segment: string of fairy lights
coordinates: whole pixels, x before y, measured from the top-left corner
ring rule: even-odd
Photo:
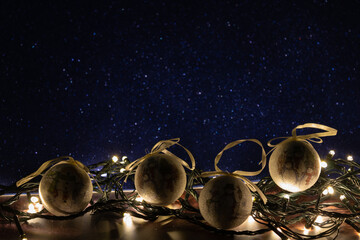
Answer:
[[[184,196],[178,200],[180,207],[176,208],[165,206],[156,206],[148,203],[134,190],[130,192],[124,192],[123,187],[125,180],[134,181],[134,176],[136,169],[129,172],[126,167],[131,163],[126,156],[121,157],[115,156],[108,160],[87,166],[94,183],[94,191],[101,195],[100,199],[95,202],[91,200],[89,206],[79,213],[63,216],[50,215],[35,192],[39,186],[39,179],[34,179],[18,187],[13,186],[1,186],[0,196],[16,192],[0,204],[0,220],[15,223],[19,231],[20,239],[29,240],[21,228],[22,223],[35,219],[68,220],[83,216],[87,213],[92,213],[112,211],[123,214],[122,221],[125,227],[133,228],[133,217],[153,221],[160,216],[174,216],[202,227],[208,230],[224,234],[243,235],[258,235],[271,231],[282,239],[316,239],[330,236],[334,238],[338,236],[340,227],[345,223],[352,227],[356,232],[360,233],[360,180],[358,176],[360,172],[360,165],[354,161],[353,156],[348,156],[344,159],[340,158],[334,158],[335,151],[331,150],[321,161],[321,171],[318,181],[310,188],[301,192],[290,192],[280,189],[268,175],[255,184],[267,196],[267,203],[263,202],[258,192],[252,192],[252,198],[253,206],[250,215],[245,224],[256,222],[266,227],[255,230],[236,231],[216,228],[208,224],[201,215],[198,208],[194,207],[193,202],[200,198],[195,186],[204,185],[215,177],[201,177],[202,170],[196,169],[187,171],[187,182]],[[26,194],[29,204],[26,210],[15,209],[11,206],[18,200],[21,194]],[[116,198],[110,198],[111,194]]]

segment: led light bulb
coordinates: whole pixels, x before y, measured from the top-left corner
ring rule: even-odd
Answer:
[[[39,203],[37,203],[36,202],[35,207],[37,210],[37,212],[39,212],[43,209],[43,205]]]
[[[112,158],[112,160],[115,164],[118,160],[118,158],[115,154]]]
[[[35,207],[33,203],[30,203],[28,207],[28,211],[26,212],[31,213],[36,213]]]
[[[121,162],[119,163],[124,164],[125,164],[125,162],[127,158],[127,156],[123,156]]]
[[[247,222],[250,223],[254,223],[255,221],[255,220],[251,215],[247,218]]]
[[[319,217],[318,215],[315,221],[317,223],[322,223],[323,221],[323,217],[319,215]]]
[[[329,153],[330,154],[333,156],[335,155],[335,151],[334,150],[330,150]]]
[[[30,201],[33,203],[35,203],[39,202],[39,198],[35,196],[31,197]]]
[[[323,161],[321,161],[321,166],[322,168],[326,168],[328,166],[327,162]]]
[[[140,196],[137,196],[135,200],[139,202],[142,202],[143,200],[144,199]]]

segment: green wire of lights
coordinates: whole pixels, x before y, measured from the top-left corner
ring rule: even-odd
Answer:
[[[259,235],[273,230],[281,239],[316,239],[330,236],[337,237],[339,232],[339,228],[344,222],[352,227],[355,231],[360,232],[360,180],[358,176],[360,172],[360,165],[354,161],[350,156],[346,159],[333,159],[335,152],[331,151],[321,162],[322,172],[316,184],[311,188],[303,192],[293,193],[286,192],[277,187],[270,177],[265,177],[256,184],[266,195],[269,201],[265,205],[257,193],[253,193],[253,207],[251,215],[255,221],[268,227],[253,231],[240,231],[216,229],[205,222],[198,209],[191,204],[191,198],[198,200],[199,195],[194,186],[203,185],[211,179],[200,177],[201,171],[197,169],[187,172],[187,184],[184,198],[179,199],[181,207],[177,209],[154,206],[143,201],[134,190],[129,194],[124,192],[123,187],[125,178],[134,181],[135,170],[129,173],[124,168],[131,162],[124,156],[120,161],[115,155],[112,159],[87,166],[95,183],[94,191],[101,195],[98,200],[90,202],[90,206],[77,214],[66,216],[58,216],[48,215],[45,208],[38,212],[21,211],[13,208],[12,204],[19,200],[20,194],[27,194],[30,204],[37,202],[31,196],[31,192],[37,192],[39,185],[39,179],[35,179],[18,187],[14,184],[10,186],[0,186],[0,196],[13,193],[11,197],[0,204],[0,220],[16,223],[21,239],[27,239],[21,227],[21,223],[37,218],[56,220],[64,220],[73,219],[88,213],[115,212],[124,214],[124,219],[132,216],[154,222],[159,216],[174,216],[200,226],[208,230],[222,234],[243,235]],[[319,228],[325,230],[316,234],[310,234],[311,228]],[[297,229],[293,226],[300,223],[305,227],[301,230]],[[110,194],[114,194],[115,198],[110,199]],[[329,211],[330,207],[337,211]]]

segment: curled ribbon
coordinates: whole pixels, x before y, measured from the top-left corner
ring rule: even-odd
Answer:
[[[330,136],[334,136],[337,134],[337,130],[333,128],[321,124],[311,123],[305,123],[307,124],[299,125],[292,130],[292,136],[286,137],[280,137],[274,138],[268,141],[267,145],[270,147],[274,147],[268,153],[268,154],[274,150],[275,150],[278,145],[282,143],[290,141],[296,139],[298,140],[309,141],[316,143],[321,143],[324,141],[320,138],[323,137]],[[297,129],[303,129],[306,128],[313,128],[323,130],[326,132],[319,132],[310,134],[302,135],[297,135],[296,133]],[[272,144],[273,140],[284,139],[286,139],[277,144]]]
[[[243,176],[255,176],[261,173],[264,168],[265,168],[266,164],[266,154],[264,149],[263,146],[259,140],[255,139],[244,139],[240,140],[237,140],[230,143],[226,145],[224,149],[216,156],[214,164],[215,166],[215,171],[203,172],[200,177],[209,177],[219,175],[230,175],[239,178],[245,182],[245,183],[252,192],[258,192],[259,195],[265,204],[267,203],[267,199],[265,195],[255,184],[245,177]],[[262,154],[261,161],[258,163],[262,165],[262,166],[260,170],[252,172],[247,171],[243,171],[237,170],[231,173],[222,171],[218,166],[218,164],[224,152],[225,151],[246,141],[254,142],[260,146],[262,150]]]
[[[89,170],[85,165],[69,156],[63,156],[58,158],[52,159],[43,163],[36,171],[27,176],[16,182],[16,186],[18,187],[36,177],[39,175],[50,166],[60,162],[63,161],[65,161],[79,167],[88,173],[89,173]]]
[[[154,155],[159,153],[163,153],[168,155],[172,157],[181,163],[182,165],[190,170],[194,170],[195,168],[195,160],[191,152],[186,148],[180,144],[179,145],[180,138],[173,138],[175,139],[163,140],[162,140],[155,144],[152,149],[151,152],[129,164],[124,168],[130,173],[133,169],[134,169],[146,159]],[[174,145],[177,145],[183,148],[187,153],[190,159],[191,163],[191,167],[186,162],[169,151],[166,149],[169,148]]]

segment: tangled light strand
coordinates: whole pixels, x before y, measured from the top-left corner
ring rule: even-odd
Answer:
[[[213,228],[204,221],[197,208],[193,207],[192,200],[198,200],[198,193],[193,186],[204,185],[210,178],[201,176],[202,171],[196,169],[187,171],[188,179],[184,197],[179,199],[181,207],[177,209],[153,206],[140,199],[135,190],[126,194],[123,189],[125,177],[132,181],[136,170],[122,171],[131,162],[124,156],[120,162],[114,158],[88,166],[90,173],[98,184],[94,186],[94,190],[101,196],[96,202],[92,201],[89,207],[79,213],[68,216],[55,216],[47,214],[46,208],[34,213],[15,209],[11,206],[19,200],[20,194],[27,194],[30,204],[32,197],[31,193],[38,191],[39,182],[36,178],[18,187],[14,184],[10,186],[0,186],[0,196],[14,192],[13,196],[0,203],[0,223],[6,221],[15,223],[19,231],[20,239],[27,239],[21,227],[21,223],[38,218],[57,220],[65,220],[77,218],[87,213],[106,212],[122,212],[126,218],[135,217],[151,221],[155,220],[160,216],[174,216],[198,225],[208,230],[224,234],[243,235],[259,235],[273,230],[281,239],[316,239],[329,236],[337,237],[341,224],[346,223],[360,233],[360,203],[359,199],[360,193],[360,180],[358,176],[360,172],[360,165],[352,159],[332,158],[336,154],[332,151],[321,161],[326,162],[327,166],[323,168],[319,179],[313,187],[305,191],[296,193],[288,193],[278,188],[270,177],[264,177],[256,185],[266,196],[268,201],[265,205],[257,192],[253,193],[254,200],[252,214],[253,219],[268,228],[251,231],[244,231],[224,230]],[[310,229],[315,227],[325,230],[319,233],[310,234]],[[300,231],[293,227],[295,223],[304,225],[304,230]],[[328,201],[335,195],[339,195],[336,200]],[[337,211],[328,211],[330,207],[334,207]],[[109,199],[113,192],[116,199]]]

